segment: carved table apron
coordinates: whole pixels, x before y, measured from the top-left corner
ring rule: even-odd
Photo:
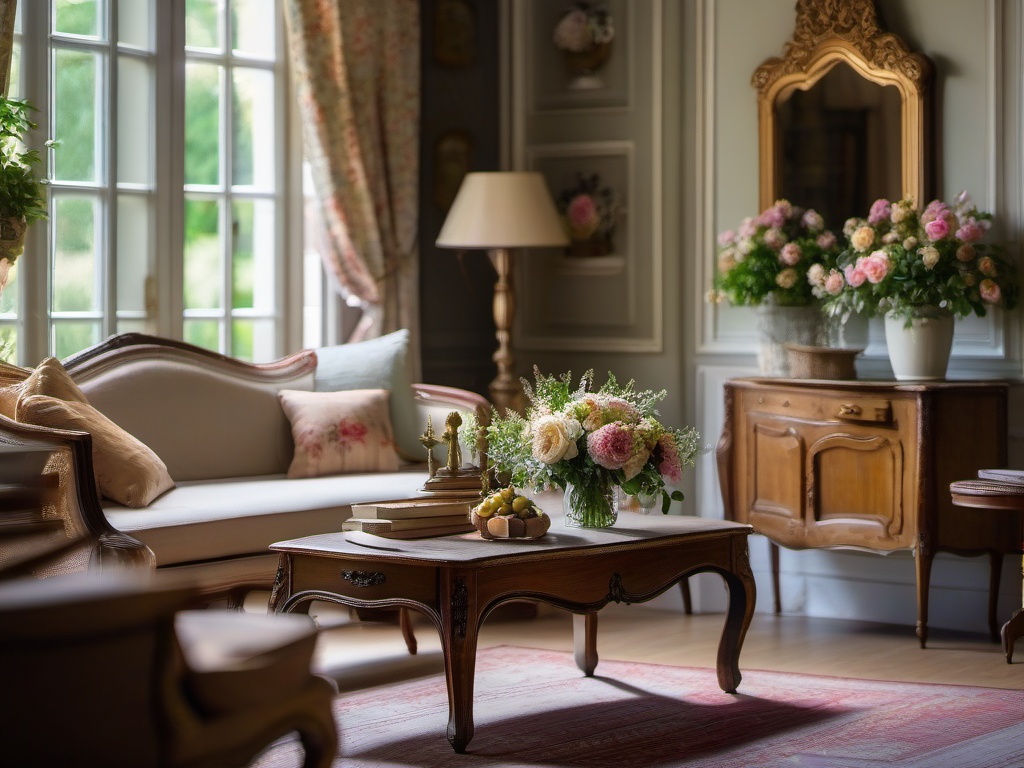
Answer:
[[[717,677],[722,690],[735,693],[741,679],[738,658],[755,605],[755,586],[748,559],[747,538],[751,530],[748,525],[693,517],[621,515],[615,527],[604,529],[569,529],[557,514],[547,535],[538,540],[482,540],[477,533],[417,540],[393,540],[357,532],[324,534],[276,543],[270,548],[281,553],[281,563],[269,606],[277,612],[308,611],[311,600],[324,600],[352,607],[378,608],[407,607],[427,615],[439,631],[445,664],[449,704],[448,739],[456,752],[464,752],[474,732],[472,706],[478,629],[487,615],[499,604],[512,599],[538,600],[574,613],[575,662],[586,675],[592,675],[598,660],[596,648],[597,611],[610,602],[639,603],[652,599],[686,577],[702,571],[721,573],[729,589],[729,606],[717,656]]]

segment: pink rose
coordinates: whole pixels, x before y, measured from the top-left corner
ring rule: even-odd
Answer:
[[[667,481],[675,483],[682,479],[682,463],[674,436],[669,433],[665,433],[659,439],[654,453],[658,471]]]
[[[857,265],[863,272],[867,280],[873,284],[878,284],[886,277],[889,271],[889,259],[883,251],[875,251],[869,256],[858,259]]]
[[[788,266],[794,266],[800,261],[802,254],[800,246],[795,243],[790,242],[785,244],[780,251],[779,258],[780,262]]]
[[[986,256],[979,259],[978,262],[977,267],[980,272],[987,277],[994,277],[997,275],[998,271],[995,261],[990,257]]]
[[[985,233],[984,229],[973,219],[968,219],[956,232],[955,236],[960,240],[966,243],[973,243],[982,239]]]
[[[595,463],[607,469],[613,470],[620,469],[624,466],[633,454],[634,444],[632,431],[619,421],[604,425],[587,436],[587,446],[588,452]]]
[[[566,212],[572,236],[575,239],[584,240],[589,238],[596,232],[600,222],[600,218],[595,201],[590,195],[580,194],[572,198],[567,207]]]
[[[824,227],[824,222],[823,218],[818,212],[813,209],[808,209],[803,215],[801,220],[803,225],[808,231],[812,233],[821,231]]]
[[[837,270],[832,269],[829,273],[825,281],[824,287],[826,292],[831,295],[838,295],[842,290],[845,283],[843,275]]]
[[[979,286],[979,291],[982,298],[986,303],[995,304],[999,302],[1001,298],[1001,290],[997,283],[990,279],[983,279]]]
[[[870,210],[867,221],[872,225],[880,223],[889,219],[891,214],[891,205],[888,200],[880,198],[873,203]]]
[[[856,288],[860,287],[866,280],[866,273],[860,268],[859,261],[857,265],[849,265],[844,268],[844,276],[847,282],[851,287]]]
[[[937,218],[925,224],[924,230],[927,236],[933,242],[941,239],[945,237],[949,234],[950,228],[948,224],[944,218]]]
[[[824,250],[831,250],[836,244],[836,237],[834,233],[830,231],[826,231],[819,235],[816,240],[817,245]]]
[[[925,224],[938,219],[944,219],[948,213],[950,213],[948,206],[940,200],[932,200],[926,207],[921,216],[921,223]]]
[[[725,247],[732,244],[735,239],[735,234],[733,230],[726,230],[718,235],[717,241],[720,247]]]
[[[739,237],[746,239],[752,238],[757,233],[757,224],[754,218],[750,217],[745,217],[741,222],[738,228],[738,233]]]
[[[778,250],[786,243],[787,238],[780,228],[772,227],[765,231],[764,236],[764,241],[767,246],[773,250]]]

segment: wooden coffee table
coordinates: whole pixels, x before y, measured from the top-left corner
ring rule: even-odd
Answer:
[[[729,606],[717,656],[718,682],[725,692],[735,692],[741,680],[738,657],[755,607],[755,586],[748,559],[747,538],[752,529],[747,525],[692,517],[623,514],[614,528],[597,530],[566,527],[561,516],[554,515],[549,533],[539,540],[485,541],[476,533],[420,540],[390,540],[358,532],[324,534],[276,543],[270,548],[281,553],[281,563],[269,606],[277,612],[308,611],[311,600],[322,600],[359,608],[412,608],[431,618],[440,635],[446,671],[449,705],[447,737],[456,752],[463,753],[474,734],[472,707],[478,630],[488,613],[504,601],[522,599],[541,601],[574,613],[575,661],[588,677],[599,663],[596,648],[597,611],[609,603],[639,603],[650,600],[688,576],[707,570],[721,574],[729,588]]]

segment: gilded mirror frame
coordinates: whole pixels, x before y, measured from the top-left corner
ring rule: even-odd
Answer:
[[[930,60],[923,54],[910,51],[902,39],[879,28],[873,0],[797,0],[795,29],[792,40],[786,44],[781,58],[769,58],[755,71],[752,81],[758,95],[759,149],[760,169],[759,194],[761,210],[770,207],[778,197],[781,145],[775,108],[797,89],[808,90],[839,63],[845,63],[863,78],[883,86],[896,86],[901,101],[902,195],[912,195],[920,205],[929,198],[932,173],[930,99],[933,68]]]

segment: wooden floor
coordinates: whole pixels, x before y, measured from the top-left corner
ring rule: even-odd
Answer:
[[[921,650],[912,627],[756,613],[740,658],[741,671],[772,670],[868,679],[958,684],[1024,690],[1024,642],[1019,641],[1013,665],[1007,663],[1000,647],[981,635],[932,628],[928,649]],[[409,657],[396,625],[348,622],[336,607],[317,604],[312,612],[324,626],[317,657],[318,668],[336,679],[342,691],[443,672],[438,636],[432,625],[418,617],[416,622],[419,653]],[[665,610],[612,604],[599,613],[598,650],[602,658],[713,668],[724,614],[685,615]],[[563,650],[572,650],[571,615],[542,605],[536,618],[509,620],[489,618],[481,632],[480,647],[507,645]]]

